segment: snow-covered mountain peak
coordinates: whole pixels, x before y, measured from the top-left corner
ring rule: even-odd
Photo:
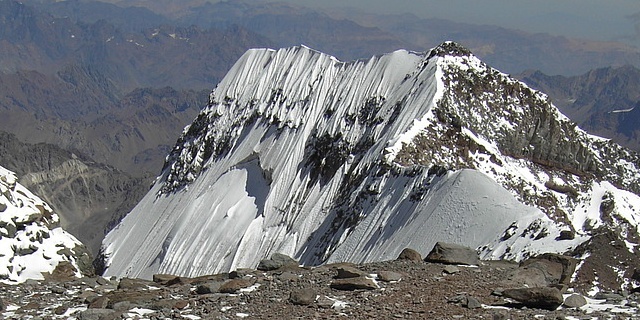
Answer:
[[[58,226],[59,218],[48,205],[17,182],[16,174],[0,166],[0,281],[6,283],[18,283],[30,279],[42,279],[44,274],[52,272],[61,262],[67,261],[77,269],[77,275],[81,275],[80,270],[86,271],[91,265],[91,259],[83,245],[74,237]]]
[[[556,110],[545,95],[488,66],[458,44],[448,42],[423,54],[402,50],[365,60],[346,62],[304,47],[250,50],[240,58],[210,96],[209,106],[186,128],[168,158],[161,177],[144,200],[106,238],[103,249],[110,265],[106,274],[149,277],[156,272],[194,275],[255,266],[259,260],[276,252],[286,253],[309,265],[342,260],[360,262],[394,258],[406,246],[426,253],[436,241],[455,242],[478,248],[485,258],[521,258],[544,251],[568,252],[593,239],[596,228],[623,224],[627,231],[621,240],[634,244],[640,221],[634,208],[640,208],[638,184],[640,163],[638,156],[606,140],[589,136]]]

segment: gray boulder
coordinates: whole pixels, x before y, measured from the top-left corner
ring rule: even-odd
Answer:
[[[309,305],[315,302],[316,297],[317,295],[315,291],[311,289],[299,289],[292,291],[290,294],[289,300],[292,304],[297,305]]]
[[[115,318],[114,316],[116,312],[115,310],[107,309],[88,309],[79,313],[77,319],[80,320],[92,320],[111,319]]]
[[[566,298],[563,304],[565,307],[570,308],[579,308],[587,304],[587,302],[585,298],[581,295],[577,294],[572,294]]]
[[[406,248],[398,255],[397,260],[421,261],[422,261],[422,257],[421,254],[414,250],[409,248]]]
[[[523,261],[520,265],[511,275],[509,281],[518,286],[539,287],[555,286],[558,287],[565,287],[569,284],[576,267],[577,263],[576,259],[569,257],[553,253],[546,253]]]
[[[503,296],[509,298],[513,299],[528,307],[551,310],[555,310],[564,302],[562,294],[557,288],[547,287],[535,287],[531,288],[526,288],[508,289],[503,291]]]
[[[263,271],[267,271],[276,270],[286,266],[291,266],[295,267],[299,266],[298,261],[286,255],[278,253],[274,253],[270,259],[265,259],[259,262],[257,269]]]
[[[478,265],[480,261],[477,252],[473,249],[460,245],[441,242],[437,242],[434,247],[424,260],[428,262],[451,264],[474,265]]]

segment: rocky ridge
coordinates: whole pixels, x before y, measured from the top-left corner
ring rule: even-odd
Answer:
[[[93,274],[92,259],[84,245],[71,235],[58,226],[59,218],[48,205],[17,182],[17,176],[12,172],[0,166],[0,281],[9,284],[21,283],[29,279],[41,279],[58,268],[66,268],[72,275]]]

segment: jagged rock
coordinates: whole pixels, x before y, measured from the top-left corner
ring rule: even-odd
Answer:
[[[570,308],[579,308],[587,304],[587,302],[585,298],[581,295],[577,294],[572,294],[566,298],[563,304],[565,307]]]
[[[285,266],[297,266],[300,264],[296,260],[286,255],[278,253],[274,253],[270,259],[261,260],[257,268],[259,270],[264,271],[268,271],[275,270],[281,268]]]
[[[297,305],[308,305],[312,304],[315,300],[317,295],[315,291],[311,289],[305,289],[300,289],[292,291],[290,294],[289,300],[292,304]]]
[[[561,285],[568,285],[576,267],[576,259],[558,254],[546,253],[539,256],[528,259],[524,261],[520,264],[519,268],[514,271],[509,280],[518,285],[533,287],[541,287]]]
[[[422,257],[420,253],[414,250],[409,248],[405,248],[399,255],[396,260],[403,260],[418,261],[422,261]]]
[[[636,281],[640,282],[640,269],[634,269],[634,271],[631,277],[631,279]]]
[[[339,267],[337,268],[337,272],[336,279],[353,278],[364,276],[366,275],[366,273],[354,267],[346,266],[342,266],[344,267]]]
[[[66,289],[62,287],[58,286],[54,286],[52,287],[51,288],[51,292],[57,294],[64,294],[66,291]]]
[[[457,267],[453,265],[448,265],[443,268],[443,272],[447,274],[454,274],[460,272],[460,269]]]
[[[399,281],[402,279],[403,275],[397,272],[387,271],[381,271],[377,273],[378,277],[378,280],[384,281],[386,282]]]
[[[350,278],[336,279],[330,283],[330,287],[335,289],[342,290],[359,290],[357,289],[372,290],[380,288],[372,279],[364,277],[356,277],[354,278]]]
[[[93,320],[112,319],[114,315],[116,312],[115,310],[107,309],[88,309],[84,311],[83,311],[78,314],[78,320]]]
[[[218,291],[221,293],[235,293],[241,289],[250,287],[251,286],[255,283],[255,279],[248,279],[244,278],[242,279],[232,279],[225,282],[220,286]]]
[[[0,311],[4,311],[6,307],[3,299],[1,297],[0,299]]]
[[[503,296],[517,301],[528,307],[544,309],[550,310],[554,310],[564,302],[562,294],[557,288],[545,287],[535,287],[531,288],[527,288],[507,289],[503,291]]]
[[[557,238],[557,240],[573,240],[575,237],[575,232],[571,230],[562,230]]]
[[[482,305],[480,301],[476,298],[471,296],[467,296],[466,299],[466,303],[462,305],[470,309],[477,309],[482,307]]]
[[[452,264],[475,265],[479,264],[479,258],[477,252],[470,248],[460,245],[441,242],[437,242],[431,252],[426,256],[425,261],[439,263]]]
[[[45,275],[45,278],[60,281],[69,281],[75,279],[77,270],[70,262],[66,261],[61,261],[56,267],[53,272],[49,275]]]

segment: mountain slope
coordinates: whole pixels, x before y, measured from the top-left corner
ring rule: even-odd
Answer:
[[[17,178],[13,173],[0,166],[0,235],[0,281],[6,283],[16,283],[23,282],[28,279],[43,279],[44,274],[53,272],[60,263],[67,262],[72,265],[77,276],[83,273],[90,273],[91,259],[83,245],[78,240],[58,226],[59,218],[48,205],[17,182]]]
[[[487,66],[465,49],[451,42],[424,53],[402,51],[345,64],[330,56],[302,47],[277,50],[248,50],[211,94],[209,106],[188,126],[170,154],[161,177],[144,199],[104,240],[103,251],[108,267],[105,274],[150,277],[154,272],[195,275],[255,266],[260,259],[280,251],[310,265],[335,261],[369,261],[395,258],[403,247],[410,246],[425,253],[439,240],[456,242],[478,248],[484,257],[519,259],[547,250],[566,252],[591,239],[598,230],[623,226],[622,241],[637,243],[639,217],[631,207],[640,205],[638,185],[640,161],[637,155],[610,142],[585,134],[552,106],[546,96]],[[592,258],[599,255],[586,247]]]
[[[610,138],[624,146],[640,151],[640,130],[637,125],[640,120],[640,111],[637,107],[640,100],[640,70],[628,65],[621,67],[611,67],[592,70],[584,74],[572,77],[556,76],[549,76],[539,71],[529,71],[519,75],[518,78],[535,88],[548,93],[558,107],[573,120],[586,130],[597,135]]]
[[[75,236],[93,252],[97,253],[105,233],[138,202],[147,190],[147,179],[141,177],[135,178],[123,172],[62,149],[52,144],[27,144],[20,141],[13,135],[0,131],[0,164],[20,176],[19,182],[48,203],[60,218],[60,225],[67,231]]]

